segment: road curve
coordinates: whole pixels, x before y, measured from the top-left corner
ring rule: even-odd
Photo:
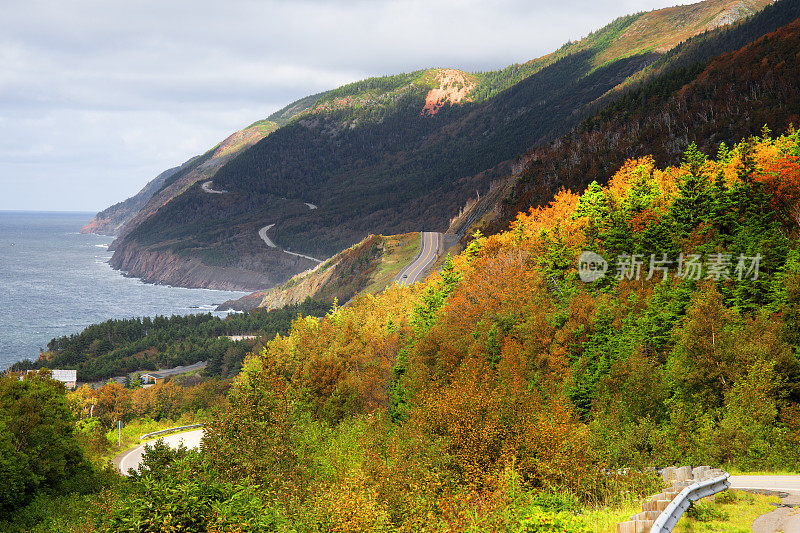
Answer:
[[[224,194],[228,192],[227,190],[214,190],[212,187],[213,180],[209,180],[201,184],[201,187],[204,192],[211,194]]]
[[[258,231],[259,236],[268,246],[273,248],[277,247],[273,241],[266,235],[267,231],[272,228],[276,224],[272,223],[262,228]]]
[[[729,481],[732,489],[741,489],[768,490],[780,492],[795,492],[800,493],[800,475],[731,475]]]
[[[169,435],[161,437],[166,444],[174,449],[178,448],[179,444],[183,443],[187,448],[191,449],[198,448],[203,437],[204,433],[204,429],[200,429],[191,431]],[[122,474],[125,476],[130,468],[138,469],[143,457],[145,445],[151,445],[156,441],[151,441],[121,453],[117,466]]]
[[[800,504],[800,475],[740,475],[730,476],[729,481],[732,489],[760,491],[769,491],[779,493],[782,504],[773,511],[759,517],[752,523],[751,530],[756,533],[800,532],[800,515],[795,511]]]
[[[422,279],[438,257],[441,234],[436,232],[421,232],[422,246],[421,251],[414,261],[413,261],[399,272],[395,279],[401,286],[408,286]]]
[[[258,233],[260,238],[270,247],[274,248],[278,248],[276,244],[267,236],[267,231],[272,228],[275,224],[274,223],[264,227],[260,229]],[[282,252],[299,257],[301,257],[315,262],[321,264],[323,261],[307,255],[289,251],[284,249],[281,249]]]

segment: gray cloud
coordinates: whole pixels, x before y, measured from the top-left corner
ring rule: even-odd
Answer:
[[[108,0],[34,1],[11,0],[0,19],[0,190],[0,209],[99,210],[134,193],[159,172],[201,152],[234,131],[303,96],[369,76],[411,71],[432,66],[450,66],[471,70],[487,70],[538,57],[625,14],[674,4],[675,0],[543,0],[482,2],[474,0],[333,0],[208,2],[203,0],[143,0],[132,2]]]

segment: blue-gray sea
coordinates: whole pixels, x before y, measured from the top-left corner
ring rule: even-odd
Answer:
[[[212,311],[217,303],[246,294],[239,292],[178,288],[144,283],[136,279],[124,277],[107,263],[111,256],[107,248],[113,237],[80,234],[78,230],[93,217],[93,213],[0,212],[0,371],[23,359],[36,359],[40,351],[52,338],[76,333],[90,324],[113,318],[180,314],[205,313]]]

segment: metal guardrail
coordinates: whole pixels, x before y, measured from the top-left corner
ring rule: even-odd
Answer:
[[[671,532],[683,514],[689,507],[692,503],[703,498],[723,491],[729,488],[729,473],[725,472],[723,474],[714,478],[697,482],[683,489],[668,505],[655,520],[650,530],[651,533],[667,533]]]
[[[170,428],[166,429],[145,434],[140,436],[138,440],[145,440],[159,435],[166,434],[189,429],[192,429],[204,426],[203,422],[198,424],[195,424],[178,427]]]

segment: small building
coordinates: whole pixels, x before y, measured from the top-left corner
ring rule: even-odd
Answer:
[[[170,374],[166,371],[153,371],[141,374],[140,378],[143,384],[156,384],[163,383]]]
[[[77,382],[77,370],[65,370],[53,369],[48,371],[51,373],[51,378],[64,384],[66,388],[73,390],[76,388]],[[40,370],[27,370],[28,371],[19,372],[18,378],[21,382],[27,375],[34,374],[38,374]],[[41,370],[49,370],[45,368]]]
[[[256,335],[227,335],[229,336],[225,336],[230,340],[236,342],[245,340],[249,340],[258,338],[258,336]]]
[[[76,388],[77,378],[77,371],[74,369],[70,370],[66,370],[52,369],[52,379],[61,382],[69,389],[73,390]]]

